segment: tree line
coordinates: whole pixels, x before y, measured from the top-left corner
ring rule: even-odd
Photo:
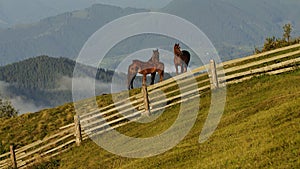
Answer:
[[[7,65],[0,68],[0,80],[12,84],[17,85],[17,87],[25,88],[30,89],[54,89],[58,87],[57,79],[58,79],[64,76],[68,77],[72,77],[76,62],[72,60],[65,58],[54,58],[47,56],[37,56],[39,57],[32,58],[16,63]],[[105,82],[110,82],[114,73],[113,71],[102,69],[100,68],[98,69],[82,65],[80,65],[84,76],[89,75],[91,76],[95,74],[95,71],[97,71],[96,75],[96,79]]]
[[[38,105],[56,106],[65,102],[71,101],[72,99],[71,89],[57,90],[51,90],[54,89],[58,89],[60,86],[60,78],[65,77],[73,78],[73,73],[76,63],[75,61],[65,58],[55,58],[43,55],[15,63],[0,67],[0,81],[3,81],[9,84],[6,88],[12,96],[23,96],[32,100]],[[89,76],[87,77],[95,78],[100,81],[106,83],[111,82],[115,71],[106,70],[101,68],[94,68],[84,65],[79,64],[80,70],[83,77]],[[8,99],[0,99],[0,118],[7,117],[13,117],[17,115],[18,111],[14,109],[11,103]],[[0,93],[1,96],[1,90]]]
[[[291,35],[293,28],[292,24],[291,23],[287,23],[282,27],[283,29],[283,34],[281,38],[276,38],[275,36],[269,37],[266,38],[262,49],[255,48],[255,49],[254,53],[256,54],[272,50],[280,48],[291,45],[300,43],[300,37],[292,38]]]

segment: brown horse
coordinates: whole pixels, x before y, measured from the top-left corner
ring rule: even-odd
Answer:
[[[138,72],[139,73],[143,75],[143,79],[142,83],[145,84],[146,84],[146,78],[147,74],[151,74],[151,85],[155,83],[154,82],[156,73],[157,71],[160,76],[160,81],[164,80],[163,79],[164,73],[164,65],[163,63],[159,61],[159,54],[158,50],[154,50],[151,58],[148,62],[144,62],[139,60],[133,60],[132,64],[129,66],[128,71],[128,90],[133,89],[133,82]]]
[[[189,52],[185,50],[181,51],[180,49],[179,42],[177,45],[177,42],[174,46],[174,62],[176,70],[176,75],[178,75],[178,66],[182,67],[181,68],[181,73],[183,73],[187,71],[187,67],[190,61],[190,54]]]

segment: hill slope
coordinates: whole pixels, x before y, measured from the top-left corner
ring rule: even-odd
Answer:
[[[99,147],[94,143],[89,141],[84,143],[82,147],[74,148],[74,150],[66,153],[57,159],[60,165],[56,168],[66,169],[71,168],[96,168],[100,166],[100,168],[140,168],[144,169],[157,168],[247,168],[295,168],[299,167],[300,163],[298,156],[300,152],[299,147],[300,140],[299,133],[300,128],[299,124],[300,120],[300,95],[299,91],[300,87],[299,83],[294,83],[299,80],[300,71],[274,76],[265,76],[249,80],[242,83],[229,86],[227,92],[227,100],[224,114],[218,127],[214,134],[203,144],[198,143],[199,135],[208,112],[210,97],[207,93],[200,101],[201,107],[196,124],[184,140],[171,150],[155,157],[140,159],[130,159],[121,157],[111,154]],[[130,125],[119,130],[129,136],[142,137],[147,137],[156,135],[169,127],[177,117],[178,108],[180,107],[176,106],[164,112],[163,116],[154,122],[147,125],[139,124]]]
[[[270,76],[265,75],[260,77],[253,78],[244,82],[227,86],[227,98],[225,110],[220,123],[217,129],[211,137],[205,143],[199,144],[198,141],[200,132],[207,116],[210,105],[210,93],[206,93],[201,97],[200,108],[197,121],[195,125],[185,139],[172,149],[160,155],[154,157],[142,159],[130,159],[117,156],[110,153],[104,150],[91,141],[86,141],[79,147],[75,147],[71,150],[46,163],[42,163],[39,167],[52,166],[52,168],[60,168],[64,169],[73,168],[140,168],[144,169],[157,168],[248,168],[296,168],[300,166],[299,155],[299,147],[300,139],[299,135],[300,111],[300,86],[298,82],[300,79],[300,69],[295,70],[295,71],[283,74]],[[23,115],[14,119],[2,120],[1,123],[0,136],[4,143],[11,141],[26,144],[22,137],[14,137],[18,133],[26,133],[27,131],[17,126],[31,126],[29,130],[36,131],[41,131],[35,133],[35,140],[40,138],[42,134],[46,135],[57,128],[66,124],[71,120],[74,113],[73,107],[69,104],[53,109],[46,110],[33,114]],[[179,106],[174,106],[165,111],[163,115],[154,122],[147,124],[142,124],[134,123],[120,128],[119,131],[129,136],[142,137],[148,137],[160,133],[169,127],[177,117]],[[98,103],[108,102],[112,98],[108,95],[98,97]],[[43,126],[48,128],[44,131],[40,130]],[[45,125],[45,117],[47,117],[48,121]],[[17,124],[13,127],[9,127],[13,124]],[[23,121],[20,123],[16,123],[16,121]],[[33,120],[36,121],[33,126]]]

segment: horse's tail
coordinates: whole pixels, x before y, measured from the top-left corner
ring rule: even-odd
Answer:
[[[190,53],[188,51],[184,50],[182,52],[182,59],[185,63],[187,67],[190,61]]]

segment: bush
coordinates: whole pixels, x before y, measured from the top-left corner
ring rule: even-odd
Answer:
[[[5,100],[0,98],[0,118],[7,118],[16,117],[18,115],[18,111],[14,108],[9,100]]]

